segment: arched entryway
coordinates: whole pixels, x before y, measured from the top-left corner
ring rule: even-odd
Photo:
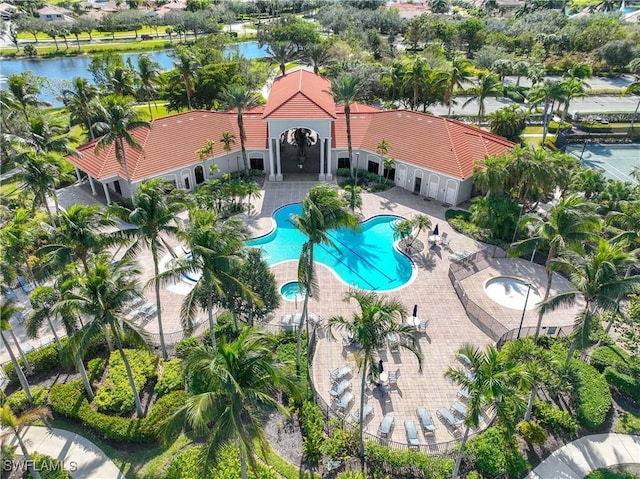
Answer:
[[[291,128],[281,133],[279,142],[281,169],[283,175],[296,173],[313,174],[318,175],[320,171],[320,138],[317,132],[312,129],[301,126],[302,127]]]

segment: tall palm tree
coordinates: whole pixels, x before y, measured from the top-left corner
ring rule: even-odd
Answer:
[[[7,83],[8,88],[16,102],[20,105],[21,110],[28,125],[29,122],[28,107],[38,107],[49,106],[49,104],[38,100],[38,96],[40,93],[40,89],[37,85],[35,79],[32,75],[23,73],[24,74],[10,76]]]
[[[230,172],[229,159],[229,154],[232,148],[235,143],[235,137],[230,131],[226,131],[222,133],[222,137],[219,141],[223,144],[223,148],[226,153],[229,172]]]
[[[463,105],[463,107],[474,101],[478,102],[478,126],[482,123],[485,113],[485,100],[489,97],[493,97],[498,98],[502,93],[504,88],[497,75],[490,73],[480,73],[478,76],[478,82],[468,89],[470,97]]]
[[[123,311],[127,304],[140,296],[137,277],[140,273],[129,259],[124,258],[112,265],[110,258],[105,254],[94,258],[89,267],[88,274],[77,276],[77,288],[62,299],[54,309],[58,311],[71,310],[84,314],[92,319],[79,329],[69,340],[65,349],[69,354],[83,356],[92,339],[103,332],[104,326],[108,329],[124,364],[133,396],[138,417],[143,417],[144,413],[132,370],[121,340],[121,335],[126,334],[137,346],[148,347],[149,341],[148,333],[124,317]]]
[[[40,115],[41,116],[31,117],[28,127],[29,142],[35,151],[40,153],[55,152],[65,155],[71,153],[69,145],[69,140],[67,135],[68,129],[59,125],[55,121],[51,121],[48,117]]]
[[[237,114],[237,122],[239,130],[242,155],[245,172],[245,176],[249,176],[249,163],[246,150],[246,133],[243,120],[243,112],[253,108],[258,104],[259,99],[256,93],[252,90],[248,90],[246,86],[231,84],[223,92],[223,101],[228,109],[236,110]]]
[[[624,92],[625,95],[628,94],[638,95],[639,97],[638,102],[635,109],[631,119],[631,123],[630,128],[632,132],[635,128],[635,122],[638,112],[640,108],[640,76],[636,76],[636,80],[627,86]]]
[[[298,53],[296,47],[292,42],[279,41],[275,41],[268,44],[266,55],[267,60],[272,64],[277,64],[279,67],[281,75],[284,76],[286,72],[286,64],[298,58]]]
[[[277,400],[279,391],[284,389],[298,397],[296,388],[285,372],[285,364],[278,362],[274,352],[275,344],[272,338],[253,328],[247,328],[241,331],[238,338],[229,343],[225,337],[221,338],[216,347],[202,346],[191,349],[186,368],[188,375],[197,375],[202,381],[202,390],[192,391],[186,402],[165,424],[162,430],[163,443],[168,444],[185,426],[206,440],[202,456],[206,466],[215,463],[220,447],[227,444],[234,444],[239,450],[242,479],[247,479],[247,463],[255,471],[257,466],[256,455],[256,445],[264,451],[267,447],[263,424],[266,413],[274,409],[287,413]]]
[[[96,142],[95,149],[96,154],[111,144],[115,144],[115,156],[117,160],[124,168],[127,181],[131,183],[131,178],[129,168],[126,157],[126,151],[125,144],[140,151],[142,147],[131,131],[137,128],[151,128],[150,123],[141,119],[138,111],[133,108],[133,104],[126,99],[111,95],[106,98],[98,107],[100,120],[93,125],[99,134],[104,135]]]
[[[488,115],[488,123],[491,133],[501,136],[513,142],[519,143],[523,140],[521,136],[526,126],[526,118],[528,115],[526,111],[521,109],[518,104],[510,104],[495,111]]]
[[[9,354],[10,359],[13,365],[21,386],[24,391],[29,402],[32,403],[33,399],[31,393],[30,387],[23,370],[15,355],[11,346],[5,334],[6,331],[13,331],[9,322],[13,315],[23,310],[18,306],[15,300],[6,300],[0,309],[0,337],[4,346]]]
[[[13,216],[0,231],[0,251],[4,261],[16,275],[21,274],[29,278],[32,283],[36,283],[36,279],[31,264],[30,257],[35,251],[37,247],[36,241],[41,232],[39,222],[30,211],[23,208],[18,208],[13,212]]]
[[[421,90],[424,85],[425,78],[430,68],[426,58],[419,56],[415,56],[412,63],[404,70],[404,83],[412,89],[413,99],[412,97],[411,108],[413,110],[417,110],[419,103],[419,99]]]
[[[444,100],[446,105],[448,106],[448,116],[450,116],[453,104],[453,96],[454,88],[462,88],[463,83],[468,82],[472,75],[473,71],[473,65],[465,56],[457,56],[452,59],[450,71],[448,71],[448,84]]]
[[[79,124],[83,125],[88,132],[92,140],[96,138],[93,129],[93,117],[95,116],[96,102],[98,95],[98,88],[90,83],[87,79],[80,77],[75,77],[72,82],[72,88],[63,90],[62,93],[63,103],[71,115],[71,125],[75,125]]]
[[[381,298],[375,292],[351,289],[344,297],[345,303],[355,299],[359,307],[361,313],[354,313],[352,318],[346,318],[342,316],[331,317],[328,321],[329,332],[333,335],[333,329],[346,331],[361,347],[357,355],[359,368],[362,373],[361,384],[359,428],[360,438],[360,453],[363,458],[364,451],[364,438],[363,417],[365,401],[365,389],[367,382],[367,378],[374,378],[379,375],[378,364],[378,351],[386,346],[388,334],[396,334],[400,337],[399,343],[401,347],[412,352],[418,360],[420,371],[422,366],[422,356],[416,345],[416,334],[414,329],[404,323],[407,313],[406,307],[395,298]]]
[[[192,108],[191,100],[193,95],[192,81],[199,65],[197,60],[191,51],[186,48],[177,48],[175,51],[175,57],[177,60],[174,64],[174,68],[182,77],[185,89],[187,99],[188,109],[191,110]]]
[[[470,361],[472,374],[468,374],[467,369],[461,366],[457,367],[450,366],[445,373],[445,377],[452,379],[455,383],[469,392],[469,399],[467,403],[467,414],[465,420],[465,429],[452,473],[452,479],[457,479],[460,466],[469,434],[471,428],[478,428],[480,421],[480,416],[484,413],[491,415],[494,411],[508,431],[513,431],[516,419],[522,416],[526,403],[524,397],[520,392],[521,381],[526,378],[517,363],[507,360],[493,345],[489,345],[484,352],[467,343],[460,348],[459,353],[465,355]]]
[[[153,61],[148,55],[142,54],[138,59],[138,79],[140,83],[140,89],[144,97],[148,104],[150,119],[153,119],[151,105],[151,101],[154,97],[159,79],[160,67],[158,63]]]
[[[307,66],[312,66],[314,74],[318,74],[321,67],[331,65],[333,61],[333,54],[326,42],[322,42],[320,43],[312,43],[304,47],[302,51],[302,58],[305,62]]]
[[[554,103],[557,101],[564,101],[564,92],[561,85],[561,82],[556,80],[545,80],[540,83],[538,83],[531,88],[527,96],[527,99],[531,106],[534,107],[542,103],[543,105],[543,130],[542,145],[544,147],[548,130],[549,119],[553,110]]]
[[[143,247],[151,249],[154,268],[154,276],[153,280],[155,291],[159,332],[161,350],[164,360],[168,359],[163,332],[160,291],[159,253],[166,251],[171,251],[171,247],[167,244],[161,235],[175,236],[179,230],[175,220],[176,214],[185,207],[185,199],[174,189],[167,195],[167,184],[158,178],[142,182],[132,201],[132,208],[116,205],[110,208],[109,213],[134,226],[122,231],[123,237],[135,240],[128,249],[126,256],[133,256],[138,254]]]
[[[412,227],[414,228],[414,235],[411,243],[424,231],[430,230],[432,223],[428,216],[423,214],[419,214],[414,216],[411,220]]]
[[[334,187],[327,184],[319,184],[313,186],[302,203],[302,212],[298,215],[292,215],[291,220],[295,228],[301,232],[307,239],[302,247],[298,264],[298,281],[305,287],[305,292],[301,323],[297,333],[296,364],[296,370],[300,375],[300,357],[302,324],[308,324],[308,301],[311,296],[317,297],[319,288],[315,275],[314,250],[315,245],[323,244],[338,249],[329,234],[332,230],[340,228],[349,228],[355,230],[358,226],[358,220]]]
[[[363,97],[365,93],[364,82],[354,74],[346,73],[339,76],[331,81],[331,93],[337,103],[343,103],[346,123],[349,163],[353,175],[353,154],[351,128],[351,111],[350,104]]]
[[[625,277],[625,270],[629,265],[638,262],[634,255],[625,251],[622,242],[613,245],[601,238],[593,250],[585,254],[580,254],[568,249],[563,256],[554,260],[553,267],[567,274],[573,287],[572,290],[557,294],[540,304],[539,308],[544,312],[573,305],[580,298],[584,299],[585,307],[576,317],[572,334],[572,339],[565,363],[569,363],[577,347],[586,341],[593,322],[599,314],[606,312],[620,313],[620,303],[619,298],[628,294],[640,292],[640,276],[633,276]]]
[[[37,468],[34,467],[34,462],[24,441],[21,436],[21,432],[24,427],[31,425],[46,418],[51,418],[51,412],[45,407],[41,407],[29,410],[18,416],[14,414],[10,408],[8,402],[0,407],[0,427],[8,429],[0,435],[2,439],[10,435],[14,435],[16,437],[26,464],[33,479],[41,479],[41,476]]]
[[[547,259],[545,265],[547,280],[542,304],[549,299],[554,270],[553,266],[558,254],[562,252],[569,247],[576,247],[588,241],[597,238],[596,233],[600,226],[600,220],[593,210],[592,206],[579,195],[569,195],[550,209],[546,220],[540,219],[536,214],[523,217],[521,221],[522,225],[526,225],[528,230],[532,230],[532,236],[513,244],[509,251],[510,255],[516,257],[533,249],[544,250],[548,248]],[[538,320],[534,340],[538,339],[545,310],[538,307]]]
[[[380,164],[384,164],[385,158],[384,160],[384,156],[388,154],[389,145],[387,141],[385,139],[381,139],[379,143],[378,143],[376,147],[376,151],[380,156]]]

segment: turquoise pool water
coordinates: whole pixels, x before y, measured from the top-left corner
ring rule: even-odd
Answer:
[[[296,280],[292,282],[288,282],[282,285],[280,289],[280,293],[283,298],[289,301],[296,301],[304,299],[304,292],[306,288],[300,286]]]
[[[392,215],[381,215],[372,218],[362,223],[360,233],[353,233],[347,230],[338,230],[331,232],[330,236],[338,249],[318,244],[314,250],[314,260],[330,268],[343,282],[365,290],[382,291],[394,290],[403,286],[409,282],[413,274],[413,266],[409,258],[395,249],[392,225],[400,217]],[[261,248],[268,264],[273,265],[287,261],[297,261],[306,237],[296,230],[290,220],[291,215],[301,213],[301,203],[283,206],[274,212],[276,227],[270,234],[247,242],[247,246]]]

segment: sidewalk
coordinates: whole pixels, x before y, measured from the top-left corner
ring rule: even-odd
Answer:
[[[74,479],[125,479],[124,475],[108,457],[97,446],[87,439],[75,433],[55,428],[49,429],[38,426],[30,426],[21,433],[29,451],[35,451],[52,457],[58,460]],[[17,447],[17,439],[13,435],[8,443]],[[20,453],[19,447],[16,452]]]
[[[527,475],[525,479],[550,479],[554,478],[571,479],[581,479],[594,470],[601,468],[606,468],[621,464],[640,464],[640,436],[610,433],[586,436],[576,440],[558,449]]]

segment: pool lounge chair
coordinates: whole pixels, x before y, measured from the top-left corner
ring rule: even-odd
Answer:
[[[448,409],[444,408],[438,408],[437,413],[438,417],[444,422],[447,427],[454,429],[456,429],[464,423],[464,421],[460,419],[455,418]]]
[[[342,395],[347,389],[351,388],[351,384],[349,380],[345,379],[342,380],[342,381],[334,385],[330,390],[330,395],[334,398],[336,398]]]
[[[468,400],[470,397],[470,393],[468,389],[464,388],[462,388],[457,394],[459,395],[457,396],[464,400]]]
[[[465,354],[460,353],[457,355],[457,359],[465,366],[468,367],[472,367],[472,364],[470,360]]]
[[[354,394],[350,391],[349,391],[344,394],[336,404],[337,409],[341,411],[344,411],[354,399]]]
[[[467,411],[467,407],[463,404],[457,401],[452,404],[451,409],[454,414],[456,413],[460,415],[461,416],[466,417]]]
[[[5,296],[7,300],[15,300],[16,298],[15,292],[10,288],[7,288],[6,293],[5,291]]]
[[[368,416],[370,416],[373,412],[373,408],[369,404],[365,404],[363,408],[363,422],[367,420]],[[359,409],[355,411],[350,415],[353,420],[357,423],[359,423],[360,417],[360,409]]]
[[[418,417],[424,433],[433,433],[436,428],[432,421],[430,414],[426,408],[422,407],[417,409],[416,412]]]
[[[406,420],[404,423],[408,443],[410,448],[414,448],[420,445],[418,434],[415,423],[410,420]]]
[[[388,437],[389,434],[393,425],[394,420],[394,416],[389,415],[385,415],[379,426],[378,431],[381,437]]]
[[[313,326],[315,326],[320,323],[320,317],[317,315],[313,313],[309,313],[309,319],[311,322]]]
[[[291,324],[292,319],[292,315],[290,314],[286,314],[282,316],[281,320],[281,324],[287,326]]]
[[[33,286],[25,280],[23,276],[18,276],[18,282],[19,282],[22,289],[25,294],[28,294],[33,291]]]
[[[347,365],[344,365],[334,370],[330,371],[330,378],[332,382],[340,381],[341,380],[346,376],[350,375],[352,371],[351,367]]]

